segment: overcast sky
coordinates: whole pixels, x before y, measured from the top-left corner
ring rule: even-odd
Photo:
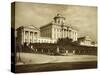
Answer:
[[[26,2],[22,3],[24,2],[21,3],[17,2],[16,5],[15,14],[16,12],[15,19],[15,28],[18,28],[20,26],[24,26],[33,25],[37,27],[39,27],[47,24],[52,21],[54,16],[56,16],[57,13],[59,13],[65,17],[66,19],[66,24],[71,24],[71,26],[77,29],[78,29],[78,36],[81,37],[79,36],[83,36],[87,35],[90,36],[91,39],[95,41],[98,39],[96,39],[97,37],[97,8],[95,7],[85,6],[81,6],[67,5],[47,4],[30,3],[24,3]]]

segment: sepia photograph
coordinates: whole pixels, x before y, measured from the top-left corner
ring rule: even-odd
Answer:
[[[11,71],[17,73],[37,72],[50,71],[71,70],[90,69],[97,68],[97,43],[98,45],[97,38],[97,7],[95,6],[88,6],[60,4],[39,3],[29,2],[13,2],[11,5]]]

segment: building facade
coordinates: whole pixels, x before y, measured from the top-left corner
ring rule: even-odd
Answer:
[[[65,17],[63,17],[59,14],[57,14],[53,19],[53,21],[48,24],[44,26],[40,27],[41,37],[48,37],[53,39],[56,40],[60,38],[69,38],[73,40],[73,41],[77,41],[77,35],[78,37],[77,30],[74,29],[70,26],[66,24],[65,23]]]
[[[95,42],[94,44],[89,37],[90,36],[86,36],[78,38],[78,41],[80,45],[87,46],[97,46]]]
[[[48,24],[43,26],[39,28],[36,27],[32,25],[28,26],[22,26],[18,28],[17,29],[17,40],[22,44],[26,43],[24,42],[29,43],[56,43],[59,38],[68,38],[73,40],[71,41],[77,41],[78,34],[76,29],[73,28],[69,25],[65,24],[65,20],[67,19],[59,14],[57,14],[53,19],[53,21],[49,23]]]

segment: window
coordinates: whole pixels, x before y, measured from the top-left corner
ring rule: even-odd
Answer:
[[[34,32],[30,32],[30,35],[34,34],[32,33]]]
[[[34,36],[37,37],[37,32],[34,32]]]
[[[37,35],[37,32],[34,32],[35,35]]]

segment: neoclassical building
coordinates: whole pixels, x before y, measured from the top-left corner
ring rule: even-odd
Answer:
[[[77,41],[77,37],[78,35],[77,30],[71,27],[70,25],[66,24],[65,23],[66,18],[59,14],[57,14],[53,19],[53,21],[49,23],[48,24],[43,26],[39,28],[36,27],[32,25],[28,26],[22,26],[16,29],[17,31],[17,40],[22,44],[26,43],[24,42],[29,43],[56,43],[59,38],[68,38],[73,40],[71,41]]]
[[[85,46],[96,46],[98,45],[94,42],[93,44],[93,42],[90,38],[89,36],[85,36],[83,37],[79,37],[78,40],[79,44]]]
[[[41,35],[39,36],[44,37],[48,37],[53,39],[56,40],[59,38],[69,38],[73,40],[73,41],[77,41],[77,30],[74,29],[70,26],[66,24],[65,23],[65,17],[64,17],[59,14],[58,14],[53,18],[53,22],[51,22],[44,26],[40,27],[40,31]]]

